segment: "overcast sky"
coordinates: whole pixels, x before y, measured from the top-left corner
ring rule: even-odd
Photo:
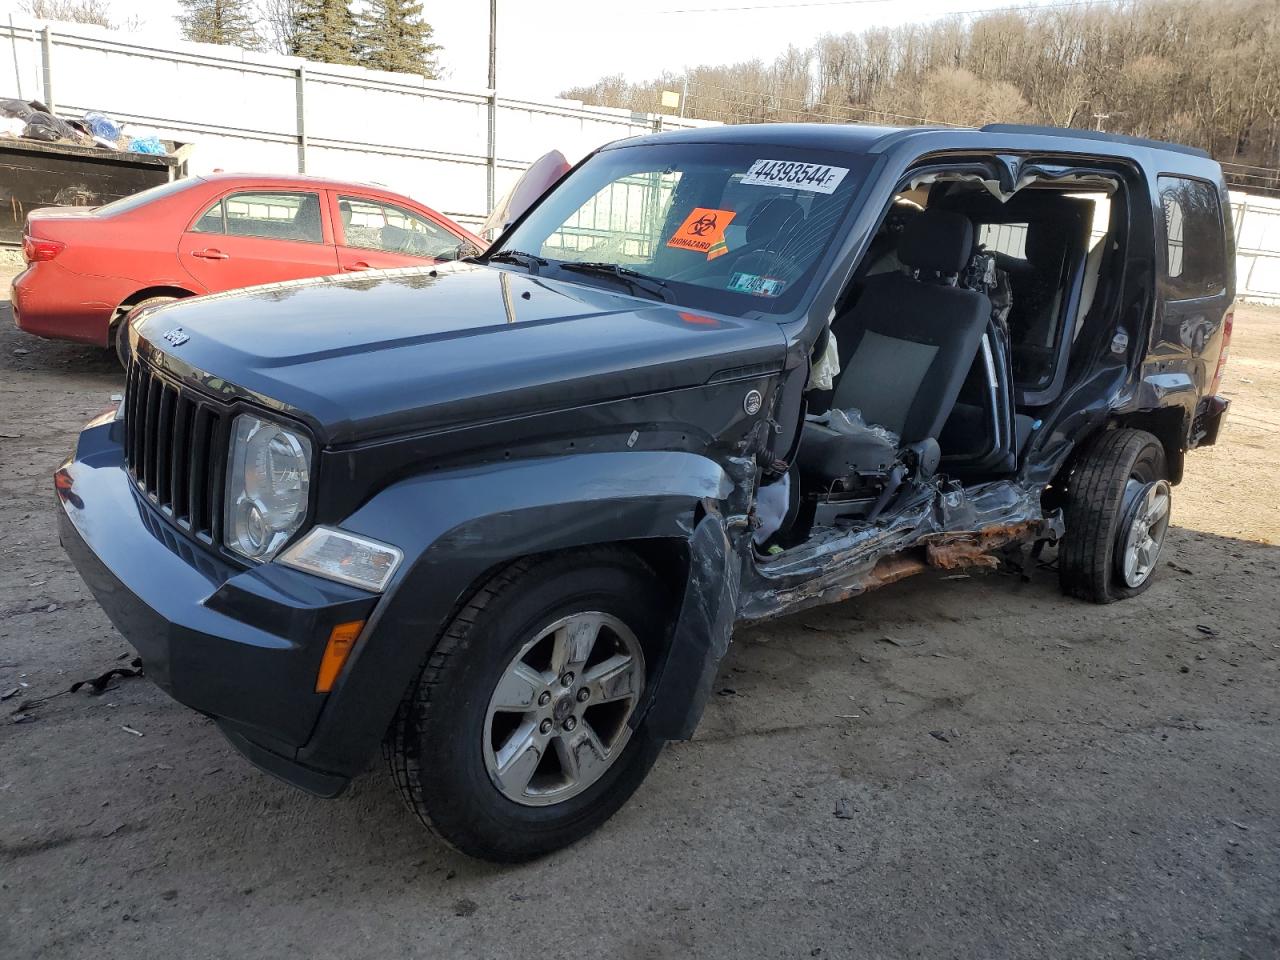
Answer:
[[[563,0],[539,3],[526,0],[499,0],[499,88],[526,95],[553,96],[567,87],[589,83],[607,74],[622,73],[634,81],[649,78],[666,69],[677,73],[687,66],[761,58],[769,61],[789,45],[806,46],[822,33],[855,31],[871,26],[923,21],[950,13],[1064,2],[1060,0],[823,0],[651,0],[621,3],[608,0]],[[444,49],[441,61],[450,82],[468,86],[485,86],[487,66],[488,3],[483,0],[426,1],[425,11]],[[178,0],[107,0],[117,17],[139,16],[144,20],[143,33],[176,39]],[[19,0],[0,0],[0,17],[18,11]]]

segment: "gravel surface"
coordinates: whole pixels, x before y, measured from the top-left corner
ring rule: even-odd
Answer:
[[[29,709],[20,705],[127,662],[131,656],[57,546],[50,477],[85,420],[109,406],[123,380],[105,351],[35,340],[16,331],[0,306],[0,576],[0,694],[20,691],[0,704],[0,957],[26,958],[681,957],[1268,958],[1280,955],[1280,533],[1276,461],[1280,451],[1280,311],[1240,308],[1226,389],[1235,403],[1219,447],[1195,454],[1175,495],[1175,528],[1156,584],[1139,599],[1102,608],[1061,598],[1053,571],[913,579],[851,602],[739,632],[696,741],[669,747],[632,803],[587,842],[530,866],[502,869],[467,860],[434,842],[402,807],[379,763],[340,801],[313,800],[243,762],[208,721],[171,701],[144,679],[124,679],[102,696],[63,694]]]

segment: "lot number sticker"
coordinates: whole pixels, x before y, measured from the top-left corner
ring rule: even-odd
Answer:
[[[754,162],[741,182],[746,185],[779,186],[826,194],[832,194],[848,173],[848,169],[829,165],[765,159],[759,159]]]
[[[735,217],[735,211],[706,208],[695,208],[667,242],[666,246],[708,254],[708,260],[728,250],[724,242],[724,230]],[[712,252],[714,246],[717,250]]]
[[[729,289],[736,292],[746,293],[751,295],[771,298],[779,296],[786,284],[784,280],[740,272],[732,274],[729,284]]]

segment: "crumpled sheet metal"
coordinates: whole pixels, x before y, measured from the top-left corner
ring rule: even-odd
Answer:
[[[810,543],[773,562],[752,564],[743,584],[739,620],[747,621],[766,620],[811,607],[849,598],[933,567],[946,569],[989,564],[988,552],[1001,546],[1042,536],[1048,523],[1040,506],[1040,487],[1025,488],[1011,481],[998,481],[966,490],[957,483],[938,484],[921,490],[919,499],[869,527],[818,531]]]

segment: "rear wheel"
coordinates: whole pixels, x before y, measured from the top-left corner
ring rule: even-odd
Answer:
[[[638,705],[663,633],[665,597],[653,573],[637,558],[625,550],[599,549],[518,562],[490,580],[456,616],[402,704],[387,739],[386,753],[404,801],[434,833],[469,855],[501,862],[526,860],[554,851],[584,837],[611,816],[641,783],[662,748],[642,724],[633,732],[629,722]]]
[[[1169,526],[1172,496],[1163,446],[1153,435],[1140,430],[1122,429],[1105,432],[1090,445],[1067,476],[1065,514],[1066,531],[1059,553],[1060,584],[1065,593],[1101,604],[1138,595],[1149,587],[1154,576]]]
[[[173,296],[161,295],[147,298],[125,309],[122,317],[113,325],[110,335],[110,342],[122,366],[127,369],[129,364],[128,345],[126,331],[130,318],[135,314],[145,308],[174,301],[179,298]]]

